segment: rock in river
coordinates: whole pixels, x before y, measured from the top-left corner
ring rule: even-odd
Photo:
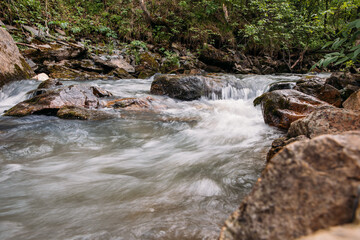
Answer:
[[[360,173],[360,130],[336,135],[323,135],[310,140],[301,141],[290,144],[270,161],[263,172],[261,177],[255,185],[252,192],[244,199],[240,206],[225,223],[222,229],[220,239],[249,239],[266,240],[270,239],[289,240],[310,234],[320,229],[351,222],[353,215]]]
[[[60,108],[67,107],[94,108],[98,108],[100,104],[99,101],[100,98],[105,97],[112,96],[111,93],[93,86],[75,85],[46,89],[42,89],[41,92],[33,97],[16,105],[5,113],[6,116],[15,116],[19,117],[33,114],[50,115],[56,115]]]
[[[267,124],[281,128],[285,129],[289,128],[291,123],[297,120],[306,116],[316,109],[320,107],[332,107],[331,105],[316,98],[295,90],[286,89],[288,90],[277,90],[270,92],[268,92],[259,97],[254,100],[255,105],[261,104],[264,119]]]

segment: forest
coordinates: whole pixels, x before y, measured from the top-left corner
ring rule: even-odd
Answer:
[[[11,25],[19,25],[24,24],[33,25],[48,32],[53,32],[57,27],[66,32],[70,39],[81,40],[89,44],[107,45],[114,48],[121,43],[143,43],[152,44],[167,49],[175,42],[182,44],[194,52],[200,51],[206,44],[210,44],[219,49],[233,49],[250,55],[261,56],[269,56],[273,58],[288,58],[293,55],[299,56],[308,54],[321,53],[325,57],[322,62],[318,62],[318,67],[325,67],[332,63],[347,68],[353,66],[358,63],[360,48],[355,42],[359,41],[360,19],[360,0],[198,0],[194,1],[186,0],[89,0],[7,0],[0,3],[0,11],[3,15],[2,20]]]

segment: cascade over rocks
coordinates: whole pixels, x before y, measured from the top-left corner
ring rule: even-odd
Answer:
[[[263,172],[261,177],[255,185],[252,192],[244,199],[240,206],[225,223],[220,236],[220,240],[231,239],[252,239],[265,240],[269,239],[288,240],[307,235],[321,229],[350,222],[354,212],[353,208],[356,196],[360,173],[360,130],[336,135],[323,135],[310,140],[298,141],[287,146],[270,161]]]
[[[23,57],[21,55],[14,41],[11,36],[4,28],[0,27],[0,88],[5,84],[15,80],[27,79],[33,77],[34,73]]]
[[[306,116],[316,109],[320,107],[332,107],[331,105],[314,97],[308,95],[295,90],[287,89],[285,90],[277,90],[270,92],[266,93],[254,100],[254,105],[257,105],[261,104],[264,119],[267,124],[278,127],[284,129],[288,129],[291,123],[297,120]]]

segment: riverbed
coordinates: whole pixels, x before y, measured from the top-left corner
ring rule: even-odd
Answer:
[[[205,96],[200,100],[185,102],[159,96],[151,96],[149,92],[152,79],[101,80],[86,82],[67,81],[63,84],[85,84],[96,85],[122,97],[154,97],[168,107],[159,113],[129,115],[120,112],[118,118],[96,121],[64,120],[49,116],[30,116],[22,118],[0,117],[0,239],[125,239],[216,239],[223,222],[236,209],[258,178],[265,165],[265,158],[272,141],[281,135],[279,131],[264,124],[260,108],[253,107],[252,100],[266,91],[271,83],[279,81],[297,81],[300,75],[266,75],[262,76],[220,75],[239,82],[237,90],[230,86],[224,88],[221,96]],[[27,92],[37,87],[39,82],[27,80],[13,83],[4,87],[0,94],[0,113],[27,98]]]

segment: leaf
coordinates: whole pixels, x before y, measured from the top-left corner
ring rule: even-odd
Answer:
[[[353,54],[352,60],[354,60],[355,61],[357,57],[360,53],[360,48],[356,50]]]
[[[337,65],[341,64],[350,59],[348,56],[345,57],[336,62],[335,65]]]
[[[328,58],[324,60],[323,65],[325,67],[326,67],[330,64],[336,61],[339,57],[340,56],[336,56],[334,57]]]
[[[333,46],[332,44],[332,49],[336,49],[340,47],[347,39],[341,39],[338,41],[334,42]]]
[[[350,51],[357,51],[355,50],[360,49],[360,44],[358,45],[357,45],[350,49]]]
[[[326,43],[325,44],[322,48],[323,49],[324,49],[331,45],[332,43],[333,45],[333,41],[330,41]]]

